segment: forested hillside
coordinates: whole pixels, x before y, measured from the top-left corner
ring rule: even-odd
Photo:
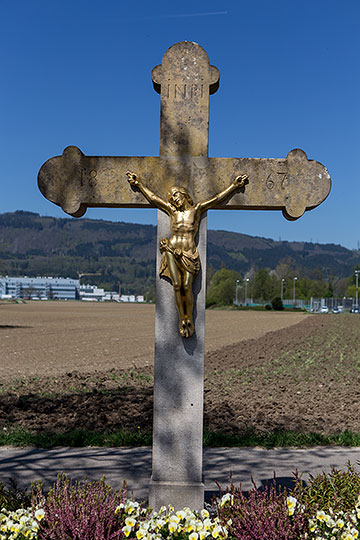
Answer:
[[[84,277],[83,282],[95,283],[109,290],[117,290],[120,282],[123,293],[142,293],[151,297],[154,292],[156,237],[156,228],[152,226],[100,220],[44,217],[30,212],[18,211],[14,213],[0,214],[0,275],[12,275],[77,277],[78,272],[100,272],[99,276]],[[340,278],[350,276],[355,266],[360,263],[360,252],[349,250],[339,245],[279,241],[230,232],[209,230],[208,235],[208,259],[209,275],[222,267],[236,270],[242,274],[261,268],[275,269],[279,264],[286,264],[309,278],[321,274],[323,278],[336,277]]]

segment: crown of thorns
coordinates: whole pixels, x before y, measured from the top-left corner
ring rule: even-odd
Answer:
[[[181,187],[173,186],[169,192],[168,197],[169,201],[176,192],[183,194],[187,201],[192,205],[193,205],[193,200],[188,191],[185,187]]]

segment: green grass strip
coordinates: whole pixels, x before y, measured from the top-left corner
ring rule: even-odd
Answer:
[[[258,434],[251,431],[244,434],[238,435],[215,432],[209,432],[204,430],[204,445],[211,447],[242,447],[246,446],[253,447],[257,446],[265,448],[286,447],[304,447],[333,445],[342,446],[360,446],[360,433],[353,433],[346,430],[338,434],[330,435],[325,435],[318,433],[302,433],[287,431],[276,430],[276,431],[263,434]]]
[[[32,433],[23,429],[11,429],[0,433],[0,446],[6,445],[17,446],[31,446],[45,448],[50,448],[58,446],[80,447],[95,446],[115,447],[118,446],[151,446],[152,442],[152,433],[130,432],[123,430],[113,433],[100,433],[88,431],[75,430],[63,433],[41,432],[43,433]]]
[[[31,446],[45,448],[50,448],[58,446],[79,447],[95,446],[108,447],[137,446],[152,446],[152,433],[139,431],[133,432],[123,430],[113,433],[100,433],[89,431],[72,431],[64,433],[52,433],[48,432],[38,433],[32,433],[23,429],[14,429],[3,430],[0,434],[0,446],[8,445],[13,446]],[[241,435],[212,432],[205,429],[204,436],[204,446],[213,447],[261,447],[265,448],[286,447],[306,447],[331,445],[353,447],[360,447],[360,433],[353,433],[347,430],[341,433],[333,435],[325,435],[317,433],[310,433],[306,434],[286,431],[276,431],[263,434],[258,434],[250,431]]]

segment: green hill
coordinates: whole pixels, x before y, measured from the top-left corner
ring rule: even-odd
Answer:
[[[94,283],[109,290],[117,290],[119,281],[123,293],[143,293],[152,298],[154,291],[156,236],[156,227],[152,226],[100,220],[44,217],[34,213],[22,211],[0,214],[0,274],[12,275],[77,277],[78,272],[101,272],[100,276],[84,277],[82,281]],[[354,266],[360,262],[360,253],[334,244],[317,244],[302,242],[283,242],[231,232],[209,230],[208,235],[208,264],[214,272],[223,266],[244,273],[251,269],[268,268],[274,269],[280,263],[285,262],[306,276],[311,277],[312,273],[320,268],[323,277],[335,276],[339,278],[349,276]]]

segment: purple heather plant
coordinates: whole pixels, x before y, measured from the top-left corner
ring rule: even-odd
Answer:
[[[56,483],[46,496],[43,493],[41,486],[37,486],[33,496],[33,506],[41,506],[46,513],[40,524],[39,539],[44,540],[118,540],[124,538],[124,534],[121,530],[123,523],[115,513],[117,506],[126,500],[126,492],[125,487],[118,492],[112,489],[103,479],[95,482],[78,482],[74,483],[62,473],[58,478]]]
[[[227,502],[222,506],[218,504],[218,514],[223,526],[227,526],[230,538],[238,540],[296,540],[303,538],[308,528],[308,520],[299,501],[296,504],[295,511],[290,516],[286,490],[278,491],[274,480],[271,484],[258,490],[255,485],[246,496],[241,487],[237,488],[232,484],[227,498]],[[296,494],[296,488],[292,495]]]

